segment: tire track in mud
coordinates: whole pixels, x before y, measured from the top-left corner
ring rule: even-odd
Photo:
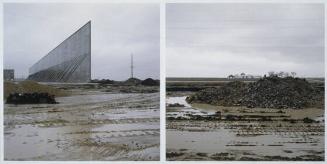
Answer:
[[[42,128],[53,127],[72,126],[82,125],[80,126],[87,125],[92,125],[111,124],[128,124],[147,123],[151,123],[158,122],[158,126],[159,128],[159,124],[160,118],[133,118],[131,119],[109,120],[84,120],[72,121],[70,122],[66,120],[56,120],[58,119],[52,120],[43,120],[37,121],[31,120],[27,120],[16,122],[7,122],[3,125],[7,126],[5,128],[9,130],[15,128],[15,126],[26,125],[30,125],[37,126]],[[55,123],[58,122],[60,123]]]
[[[80,120],[72,122],[73,123],[81,125],[87,124],[85,125],[96,124],[129,124],[142,123],[159,122],[160,120],[160,118],[132,118],[128,119],[124,119],[112,120],[108,119],[98,120]]]
[[[29,129],[41,133],[37,136],[33,136],[33,139],[37,140],[36,144],[27,142],[24,146],[48,146],[50,151],[55,152],[50,154],[45,152],[40,154],[36,153],[30,158],[23,158],[22,160],[32,159],[43,160],[69,160],[73,159],[82,160],[159,160],[160,155],[159,150],[160,132],[159,99],[159,93],[153,94],[131,94],[126,97],[98,102],[71,104],[50,105],[32,106],[9,106],[5,115],[5,136],[10,136],[15,133]],[[6,159],[13,159],[17,157],[16,151],[7,152]],[[51,131],[57,135],[46,136],[45,131]],[[14,136],[11,142],[20,138]],[[137,117],[132,116],[136,111]],[[31,138],[25,137],[24,141]]]
[[[85,110],[89,111],[101,109],[109,109],[132,108],[152,108],[159,107],[158,103],[160,99],[159,94],[150,94],[145,96],[143,95],[130,96],[130,97],[119,98],[100,102],[86,103],[67,105],[50,105],[38,104],[37,106],[25,105],[21,105],[25,108],[23,109],[17,109],[16,110],[17,106],[10,105],[7,105],[4,112],[7,115],[27,115],[40,114],[45,113],[52,110],[53,109],[57,109],[56,113],[64,112],[68,112],[81,111]],[[134,104],[137,103],[139,104]]]
[[[146,136],[146,135],[153,136],[159,136],[160,134],[160,129],[144,129],[140,130],[133,130],[115,131],[86,131],[74,132],[66,133],[63,135],[86,134],[104,134],[105,136],[105,138],[110,138],[125,137],[129,137]]]
[[[303,133],[322,134],[323,136],[324,130],[324,125],[320,123],[311,123],[310,125],[298,123],[290,125],[285,123],[283,124],[278,124],[274,125],[273,123],[259,124],[248,124],[244,122],[245,123],[235,123],[233,124],[229,122],[215,122],[201,121],[197,121],[191,120],[193,121],[169,121],[166,126],[167,129],[173,129],[186,130],[194,128],[198,128],[205,131],[212,130],[220,130],[221,128],[225,129],[229,129],[234,132],[245,133],[247,132],[252,133],[256,132],[265,134],[265,133],[269,134],[276,133],[274,134],[281,133],[299,133],[299,134]]]
[[[223,151],[219,150],[222,154],[233,154],[232,149],[243,149],[254,150],[255,154],[248,155],[236,153],[237,156],[231,158],[219,155],[218,157],[212,156],[213,158],[209,159],[214,152],[207,153],[206,151],[202,152],[194,151],[191,146],[184,150],[185,145],[169,150],[167,150],[167,160],[194,160],[194,157],[204,160],[243,160],[247,159],[254,160],[272,160],[269,158],[275,158],[279,160],[324,160],[324,148],[318,145],[324,145],[324,131],[325,133],[324,123],[320,122],[310,123],[311,124],[299,122],[295,123],[283,122],[275,122],[273,121],[267,122],[254,123],[238,121],[240,122],[217,121],[177,120],[169,120],[166,125],[167,133],[186,132],[180,137],[186,138],[194,132],[207,133],[218,133],[225,129],[225,131],[236,138],[223,142],[225,147],[229,147]],[[269,137],[274,138],[269,141],[260,141],[264,137]],[[269,151],[276,153],[279,152],[274,156],[269,156]],[[312,151],[316,153],[306,153],[304,156],[302,151]],[[257,151],[263,147],[268,151]],[[256,136],[258,140],[253,140]],[[204,142],[202,141],[194,141],[197,142]],[[288,154],[284,155],[286,151]]]
[[[88,154],[92,159],[101,160],[159,160],[160,155],[156,153],[146,153],[146,150],[151,149],[159,149],[160,144],[158,143],[150,144],[152,143],[146,144],[140,144],[139,146],[135,147],[132,146],[127,143],[104,142],[99,141],[93,138],[85,138],[87,139],[76,141],[71,141],[76,143],[72,144],[74,145],[69,145],[73,152],[74,151],[81,151],[81,150]],[[136,136],[131,136],[127,135],[124,137],[134,137]],[[87,150],[86,152],[84,151]]]
[[[142,148],[132,149],[125,145],[109,144],[111,145],[106,144],[108,145],[100,146],[102,145],[97,146],[93,146],[89,149],[91,150],[92,154],[96,154],[102,158],[108,160],[159,160],[159,155],[154,156],[152,155],[141,153],[145,150],[151,148],[159,147],[159,144],[154,144],[145,146]]]
[[[159,135],[159,130],[155,130],[157,131],[143,131],[139,132],[131,131],[122,132],[118,132],[118,134],[111,134],[110,136],[104,137],[107,138],[114,138],[127,137],[131,137],[146,136],[159,136],[160,134]]]

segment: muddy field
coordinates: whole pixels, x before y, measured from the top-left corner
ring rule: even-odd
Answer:
[[[168,94],[166,102],[166,126],[167,160],[225,160],[229,161],[238,160],[244,161],[253,160],[265,160],[300,161],[304,160],[315,161],[319,161],[324,160],[325,153],[324,132],[324,110],[316,108],[309,108],[297,110],[289,109],[280,110],[276,109],[251,108],[241,107],[229,107],[215,106],[204,104],[188,104],[185,99],[191,92],[172,92]]]
[[[160,155],[159,150],[160,132],[159,117],[159,94],[158,89],[150,88],[141,90],[132,91],[125,87],[123,92],[121,87],[104,87],[92,85],[75,86],[55,85],[72,93],[70,96],[55,98],[60,104],[19,105],[4,104],[4,159],[7,160],[159,160]]]

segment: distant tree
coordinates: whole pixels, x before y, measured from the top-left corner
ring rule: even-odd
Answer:
[[[283,71],[279,71],[281,72],[277,73],[277,76],[280,77],[284,77],[284,72]]]
[[[230,75],[229,74],[228,79],[232,79],[236,76],[233,75]]]
[[[245,77],[245,73],[243,72],[240,74],[242,77],[243,79]]]
[[[268,74],[269,77],[275,76],[275,72],[273,71],[269,71]]]
[[[291,72],[292,77],[295,77],[296,76],[296,72]]]

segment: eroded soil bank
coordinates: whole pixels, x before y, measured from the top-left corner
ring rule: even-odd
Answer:
[[[61,85],[60,87],[72,92],[73,94],[69,96],[56,98],[59,104],[14,105],[4,104],[4,156],[5,160],[159,160],[160,155],[159,150],[159,144],[160,138],[159,131],[160,127],[159,122],[159,92],[147,93],[123,93],[116,89],[112,92],[105,88],[98,89],[92,86],[81,88]]]
[[[171,94],[166,101],[166,114],[167,120],[166,124],[167,150],[167,160],[226,160],[230,161],[239,160],[243,161],[252,160],[257,160],[300,161],[304,160],[315,161],[320,161],[324,160],[325,153],[324,148],[324,110],[319,108],[306,108],[297,110],[291,109],[278,109],[256,108],[215,106],[203,104],[188,104],[185,100],[187,95],[179,94]],[[217,111],[220,115],[216,115]]]

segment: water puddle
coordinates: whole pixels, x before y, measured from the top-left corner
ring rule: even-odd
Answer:
[[[166,102],[168,104],[180,104],[184,106],[185,107],[180,108],[167,112],[167,117],[175,117],[173,118],[182,117],[189,118],[189,115],[198,115],[200,116],[211,115],[215,113],[215,111],[203,109],[196,109],[191,106],[191,105],[186,102],[186,96],[182,96],[184,97],[167,97]]]

